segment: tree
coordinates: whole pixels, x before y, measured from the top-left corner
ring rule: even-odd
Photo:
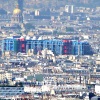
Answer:
[[[66,27],[66,32],[74,32],[74,28],[72,27]]]
[[[35,29],[35,25],[34,27],[31,23],[28,23],[24,25],[24,26],[26,30]]]

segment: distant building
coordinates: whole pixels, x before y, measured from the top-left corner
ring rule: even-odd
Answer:
[[[89,43],[84,41],[72,40],[63,39],[65,40],[58,39],[50,40],[33,40],[31,39],[27,40],[21,37],[22,38],[16,39],[15,40],[12,36],[12,38],[8,38],[3,40],[2,43],[2,50],[3,52],[7,51],[20,52],[25,53],[29,51],[27,50],[33,50],[34,52],[34,54],[36,54],[47,48],[47,49],[52,51],[55,55],[91,55],[93,54],[92,49]]]
[[[12,19],[12,23],[22,23],[23,21],[23,14],[22,16],[23,10],[23,4],[20,3],[24,3],[22,1],[24,0],[18,0],[18,4],[16,4],[16,8],[14,9]]]
[[[65,8],[65,12],[70,13],[74,13],[75,9],[74,5],[66,5]]]
[[[3,81],[7,79],[8,80],[12,80],[12,73],[6,73],[8,72],[4,73],[6,72],[0,72],[0,81]]]
[[[0,96],[13,96],[22,95],[24,92],[24,87],[22,86],[0,86]]]
[[[17,0],[17,2],[19,6],[19,8],[22,12],[23,14],[23,0]]]
[[[91,1],[89,0],[80,0],[80,3],[87,4]]]
[[[39,16],[40,15],[39,12],[40,14],[39,10],[35,10],[35,16]]]
[[[20,8],[19,10],[19,6],[17,5],[13,12],[12,21],[12,23],[22,23],[23,22],[23,18]]]

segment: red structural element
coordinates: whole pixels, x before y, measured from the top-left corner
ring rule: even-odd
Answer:
[[[70,43],[72,41],[70,40],[63,40],[64,43]]]
[[[68,55],[72,53],[71,50],[72,52],[72,41],[70,40],[64,39],[63,42],[63,54],[68,54]]]
[[[18,45],[19,49],[18,47],[18,52],[22,52],[25,53],[26,51],[26,43],[24,38],[20,38],[19,40],[18,38]]]
[[[24,41],[24,38],[21,38],[20,41]]]
[[[22,44],[21,47],[24,48],[25,48],[25,44]]]
[[[63,42],[68,42],[68,40],[63,40]]]
[[[65,47],[64,45],[64,49],[67,49],[66,45]]]
[[[67,50],[64,50],[64,53],[67,53]]]
[[[25,39],[23,38],[21,38],[17,40],[21,41],[25,41]]]

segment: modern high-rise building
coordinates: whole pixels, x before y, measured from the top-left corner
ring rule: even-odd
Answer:
[[[19,4],[19,8],[23,13],[23,0],[17,0],[18,6]]]
[[[75,9],[74,5],[66,5],[65,8],[65,12],[70,13],[74,13]]]
[[[89,3],[89,0],[80,0],[80,3],[87,4]]]

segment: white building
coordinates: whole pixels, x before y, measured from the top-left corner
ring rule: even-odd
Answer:
[[[62,85],[54,86],[53,89],[57,91],[61,90],[66,91],[70,91],[68,90],[75,91],[85,91],[86,90],[86,86],[76,84],[74,85]]]
[[[7,96],[11,96],[22,95],[24,92],[24,87],[20,86],[16,87],[18,86],[0,86],[0,96],[5,96],[3,97]]]
[[[95,85],[95,92],[98,94],[100,94],[100,85]]]
[[[74,13],[75,12],[75,8],[74,5],[66,5],[65,8],[65,12],[70,13]]]

